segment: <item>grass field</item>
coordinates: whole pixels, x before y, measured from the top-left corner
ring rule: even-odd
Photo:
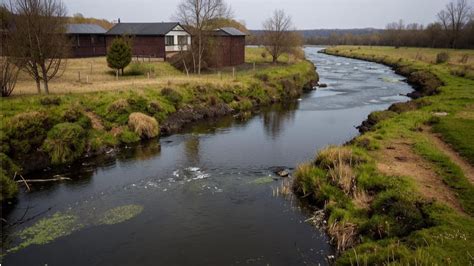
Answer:
[[[141,59],[139,60],[135,59],[125,70],[125,75],[117,78],[113,71],[108,67],[105,57],[70,59],[67,60],[63,70],[57,77],[50,82],[50,93],[54,94],[73,93],[78,93],[98,91],[110,91],[134,88],[141,88],[158,85],[158,86],[181,85],[187,83],[203,84],[210,83],[220,84],[233,83],[237,80],[253,74],[253,66],[255,62],[256,71],[267,68],[273,68],[276,66],[271,65],[271,56],[262,57],[262,53],[266,54],[263,48],[246,48],[246,64],[236,67],[236,77],[233,77],[233,68],[227,68],[220,70],[209,70],[200,76],[196,75],[187,76],[173,67],[168,62],[164,62],[156,59],[151,61]],[[25,95],[37,93],[36,85],[29,75],[22,72],[19,77],[17,85],[12,95]],[[279,60],[279,64],[291,64],[299,60],[284,54]]]
[[[427,96],[413,102],[399,105],[391,111],[378,112],[374,117],[379,121],[370,131],[358,137],[346,146],[329,148],[320,152],[313,161],[299,167],[296,173],[296,191],[312,203],[324,208],[327,221],[328,232],[341,253],[335,264],[342,265],[472,265],[474,261],[474,175],[473,169],[474,133],[474,84],[472,73],[474,51],[468,50],[456,50],[409,48],[339,46],[327,48],[326,53],[384,63],[393,66],[406,75],[413,77],[424,77],[424,87],[437,83],[430,80],[433,75],[443,83],[437,95]],[[436,64],[436,55],[446,51],[451,56],[448,62]],[[460,62],[464,54],[470,55],[468,61]],[[459,75],[458,69],[465,71],[464,75]]]

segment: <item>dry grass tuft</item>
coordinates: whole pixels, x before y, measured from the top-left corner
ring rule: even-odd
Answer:
[[[355,157],[351,148],[347,147],[341,147],[329,146],[320,151],[317,156],[315,161],[317,165],[325,169],[329,169],[334,168],[339,161],[341,161],[345,164],[351,165],[359,160]]]
[[[340,222],[334,222],[328,229],[328,233],[331,237],[331,241],[335,244],[337,249],[339,252],[344,251],[354,246],[357,242],[357,227],[354,223]]]
[[[353,202],[356,207],[362,209],[368,209],[373,199],[365,190],[358,190],[353,193]]]
[[[344,163],[340,157],[336,162],[334,167],[329,169],[328,174],[333,185],[338,186],[347,195],[351,195],[355,189],[356,183],[356,178],[352,168],[350,165]]]
[[[142,139],[148,139],[156,137],[159,135],[159,125],[156,119],[152,117],[145,115],[146,114],[135,112],[137,113],[132,113],[129,117],[128,124],[131,130],[138,134]]]

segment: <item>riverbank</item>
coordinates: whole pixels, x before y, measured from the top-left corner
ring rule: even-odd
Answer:
[[[404,75],[417,91],[410,96],[416,99],[408,103],[394,105],[388,110],[371,114],[361,128],[364,133],[344,146],[324,148],[311,162],[300,165],[295,173],[295,191],[305,199],[325,210],[311,219],[317,224],[325,226],[339,252],[336,263],[341,265],[358,264],[444,264],[465,265],[473,262],[474,238],[474,181],[472,168],[474,147],[471,136],[474,131],[474,82],[471,77],[472,59],[464,63],[450,61],[436,65],[431,59],[433,53],[447,52],[430,49],[366,47],[341,46],[328,48],[325,53],[381,63],[391,66],[400,74]],[[456,58],[464,51],[448,51],[452,58]]]
[[[110,152],[119,147],[173,133],[188,123],[230,114],[246,117],[256,108],[278,102],[293,100],[297,98],[306,90],[311,90],[318,80],[314,65],[302,58],[275,65],[268,64],[264,59],[254,59],[262,51],[258,49],[247,51],[248,63],[253,60],[256,68],[241,69],[233,79],[226,76],[224,83],[221,75],[212,77],[207,76],[199,82],[193,82],[197,77],[190,77],[189,82],[169,83],[133,87],[112,91],[108,90],[85,93],[56,94],[48,96],[27,95],[1,99],[1,149],[2,169],[1,173],[2,189],[2,199],[14,197],[18,186],[11,180],[16,172],[29,173],[49,167],[57,167],[74,163],[82,158]]]

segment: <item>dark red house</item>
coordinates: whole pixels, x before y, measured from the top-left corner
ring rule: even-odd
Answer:
[[[134,56],[141,56],[146,57],[161,58],[165,59],[175,53],[188,50],[191,40],[191,36],[178,22],[170,22],[166,23],[118,23],[106,33],[107,45],[110,46],[114,38],[124,36],[130,36],[132,39],[132,52]]]
[[[99,25],[91,24],[68,24],[66,33],[70,39],[71,43],[71,57],[78,58],[83,57],[106,56],[106,40],[105,36],[106,30]]]
[[[213,34],[211,41],[211,47],[210,51],[207,57],[207,62],[209,67],[216,68],[233,66],[242,65],[245,61],[245,42],[246,34],[234,28],[230,27],[218,28]]]

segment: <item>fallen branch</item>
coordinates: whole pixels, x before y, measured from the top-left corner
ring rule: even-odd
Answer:
[[[31,190],[27,182],[22,175],[18,174],[17,173],[16,171],[15,174],[13,178],[14,182],[17,176],[19,176],[22,180],[15,181],[18,183],[24,183],[26,186],[29,193]]]
[[[24,180],[25,182],[32,183],[52,182],[53,182],[69,180],[73,180],[71,178],[63,177],[57,177],[59,178],[47,179],[36,179]],[[22,183],[23,183],[23,181],[17,181],[15,182]]]

